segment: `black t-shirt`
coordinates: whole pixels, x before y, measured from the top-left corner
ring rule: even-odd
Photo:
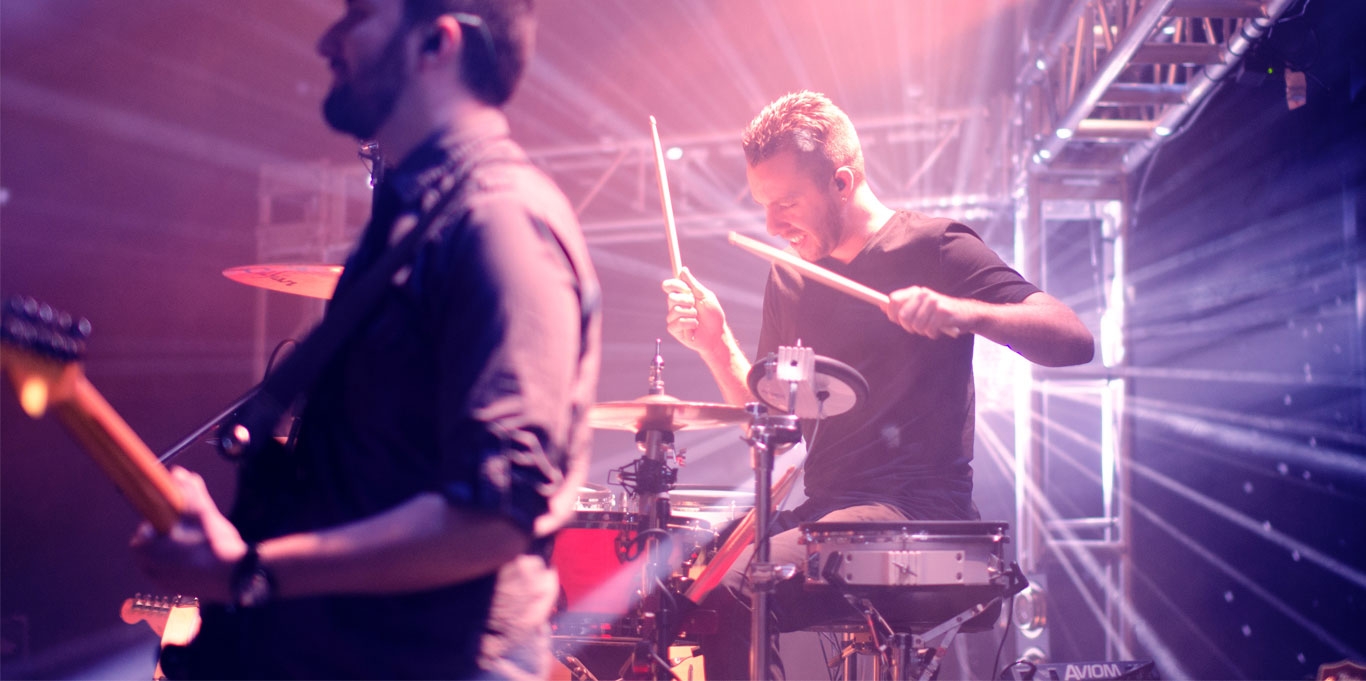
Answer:
[[[875,502],[892,504],[914,519],[976,519],[978,515],[971,498],[974,422],[973,335],[934,340],[909,333],[887,319],[884,311],[803,277],[793,267],[775,263],[767,284],[758,357],[797,342],[856,368],[869,383],[869,399],[854,411],[823,420],[813,434],[805,467],[807,501],[796,513],[807,521],[839,508]],[[995,303],[1018,303],[1039,290],[1007,265],[966,225],[900,210],[878,231],[848,265],[827,257],[816,264],[885,293],[919,284],[951,296]]]

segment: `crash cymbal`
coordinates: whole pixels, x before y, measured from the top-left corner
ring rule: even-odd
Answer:
[[[223,270],[223,275],[231,280],[251,286],[269,290],[322,299],[330,299],[343,270],[342,266],[334,265],[285,263],[239,266]]]
[[[665,395],[650,395],[629,401],[607,402],[594,405],[588,412],[588,421],[592,428],[631,431],[655,430],[670,431],[709,429],[741,424],[749,421],[750,415],[741,407],[724,404],[689,402]]]

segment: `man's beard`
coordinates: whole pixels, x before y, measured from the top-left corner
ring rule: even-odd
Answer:
[[[385,47],[378,59],[362,67],[345,80],[335,82],[323,103],[323,116],[331,128],[362,140],[373,139],[378,130],[391,116],[406,81],[402,49],[404,33],[400,29]]]
[[[845,232],[842,204],[837,197],[832,195],[828,199],[819,229],[813,228],[806,233],[809,244],[809,253],[798,252],[799,256],[811,262],[831,256],[832,252],[842,244]]]

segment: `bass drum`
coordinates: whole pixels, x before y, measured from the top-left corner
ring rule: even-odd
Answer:
[[[613,511],[578,511],[574,519],[557,533],[550,560],[559,574],[560,596],[551,631],[556,638],[639,639],[642,623],[636,613],[648,576],[640,545],[636,540],[641,521],[637,514]],[[672,574],[684,574],[715,537],[708,523],[699,519],[675,516],[668,522],[669,550],[665,573],[657,577],[664,581]]]

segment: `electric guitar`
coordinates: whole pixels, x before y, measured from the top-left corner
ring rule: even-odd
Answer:
[[[178,488],[167,469],[85,377],[80,362],[91,327],[85,319],[76,319],[30,299],[14,298],[0,308],[0,368],[10,379],[24,412],[37,419],[51,409],[139,513],[160,533],[167,533],[177,521],[184,505]],[[184,601],[165,602],[166,626],[163,630],[163,649],[183,651],[161,659],[174,679],[215,673],[222,678],[244,678],[253,673],[241,658],[237,638],[243,623],[223,606],[180,608]],[[266,455],[247,458],[239,469],[239,480],[262,492],[262,502],[229,515],[246,537],[259,537],[277,522],[272,516],[283,515],[291,497],[290,485],[296,478],[290,457]],[[161,607],[150,601],[126,603],[124,616],[146,619],[155,630]],[[179,612],[184,614],[187,635],[170,636]],[[201,613],[218,624],[200,630]],[[184,646],[192,637],[199,652],[186,654]],[[273,440],[266,441],[271,453],[284,448]],[[271,488],[264,484],[271,481],[279,481]]]
[[[87,379],[80,364],[90,330],[89,322],[57,311],[30,298],[12,298],[0,312],[0,367],[10,380],[23,410],[32,418],[41,418],[48,410],[54,410],[70,434],[78,441],[140,514],[163,534],[171,529],[184,506],[179,491],[167,469]]]
[[[185,596],[163,597],[138,594],[134,598],[126,599],[121,607],[120,614],[123,621],[129,624],[144,622],[160,637],[162,649],[168,645],[186,645],[198,634],[200,623],[198,602],[196,598]],[[153,678],[159,681],[166,678],[158,661]]]

